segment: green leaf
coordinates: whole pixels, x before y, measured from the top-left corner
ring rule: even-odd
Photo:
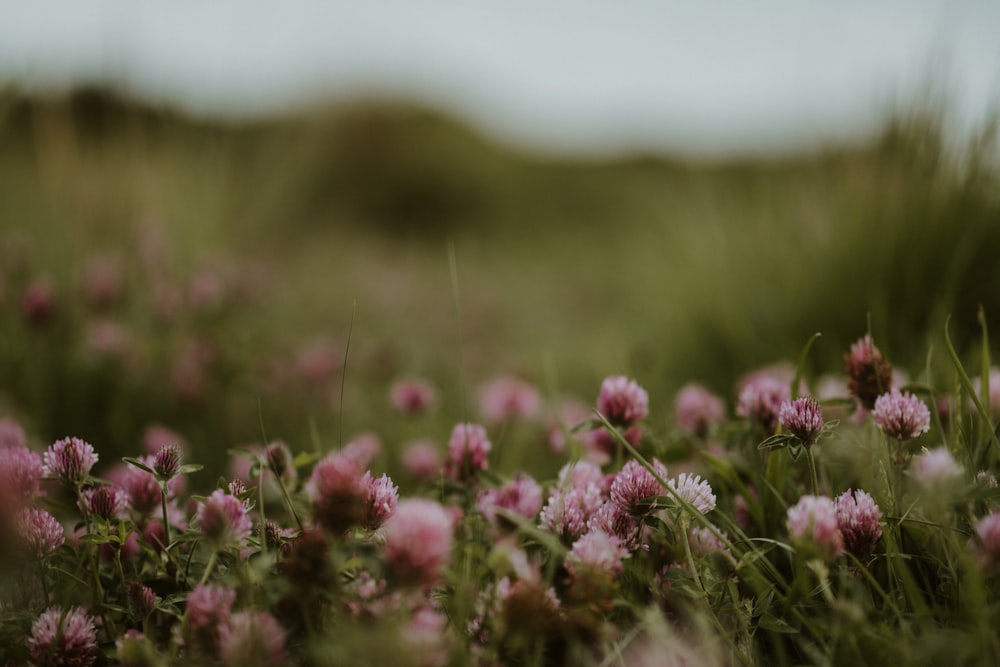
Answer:
[[[155,475],[155,471],[148,466],[140,460],[132,457],[122,457],[122,461],[141,469],[151,474]]]
[[[802,374],[806,359],[811,348],[817,338],[821,337],[821,332],[816,332],[810,337],[802,351],[796,367],[796,372],[793,378],[790,389],[790,394],[792,401],[798,397],[798,390]]]
[[[205,467],[200,464],[185,464],[180,467],[177,474],[187,474],[200,471]]]
[[[602,422],[596,419],[587,419],[570,428],[570,433],[577,433],[583,431],[590,431],[599,428],[603,426]]]
[[[758,445],[757,450],[765,450],[787,446],[791,441],[795,440],[795,436],[788,434],[775,434],[766,439]]]
[[[758,627],[768,631],[783,634],[798,634],[799,630],[790,625],[782,619],[769,614],[761,615],[758,623]]]

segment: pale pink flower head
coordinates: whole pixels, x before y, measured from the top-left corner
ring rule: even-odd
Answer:
[[[6,509],[8,505],[19,505],[30,501],[39,495],[41,488],[41,479],[44,474],[44,468],[41,456],[22,445],[14,445],[0,448],[0,510]]]
[[[478,471],[487,471],[489,466],[488,456],[492,446],[488,438],[485,428],[481,425],[468,423],[460,423],[455,426],[448,444],[449,456],[445,463],[445,475],[451,479],[466,480],[475,477]]]
[[[393,516],[384,525],[385,538],[384,557],[393,575],[404,581],[431,586],[438,581],[450,560],[453,536],[453,517],[438,503],[418,497],[400,501]]]
[[[341,452],[331,452],[314,466],[311,477],[306,486],[307,493],[312,501],[313,513],[317,522],[328,530],[337,533],[364,522],[367,511],[367,499],[370,485],[363,480],[363,469],[355,459]]]
[[[97,662],[98,654],[97,631],[93,620],[81,607],[74,607],[66,610],[53,606],[43,612],[33,624],[31,630],[31,635],[26,642],[33,664],[39,667],[89,667]]]
[[[62,524],[53,516],[44,510],[31,508],[24,508],[16,515],[15,524],[15,532],[21,547],[29,557],[39,560],[43,559],[55,552],[65,542],[65,533]]]
[[[217,655],[221,629],[228,623],[236,596],[235,590],[221,586],[198,584],[187,597],[187,625],[185,638],[192,650],[205,656],[213,658]]]
[[[86,489],[82,492],[83,500],[90,515],[98,517],[107,521],[118,518],[122,518],[128,507],[128,499],[126,493],[121,489],[111,486],[102,485],[94,488]]]
[[[114,258],[106,256],[98,256],[90,259],[85,266],[83,280],[84,296],[89,305],[95,308],[105,308],[119,300],[124,290],[125,283],[121,266]]]
[[[130,336],[128,330],[120,323],[110,319],[100,318],[87,323],[84,339],[87,349],[96,356],[108,359],[119,357],[127,350],[130,342]]]
[[[880,523],[881,513],[879,508],[873,497],[861,489],[856,490],[847,490],[834,501],[838,526],[843,536],[844,546],[846,550],[860,558],[868,555],[882,535],[882,528]]]
[[[1000,416],[1000,367],[992,366],[989,371],[988,376],[989,387],[988,390],[988,405],[984,406],[987,410],[991,418],[995,420]],[[983,378],[981,376],[976,376],[972,381],[972,385],[979,396]]]
[[[361,482],[368,488],[365,495],[366,517],[364,524],[367,528],[374,530],[382,526],[394,512],[398,502],[398,487],[394,485],[388,475],[384,474],[377,478],[373,478],[370,472],[366,472]]]
[[[244,504],[237,498],[227,494],[221,489],[216,489],[209,497],[199,504],[196,514],[195,521],[205,536],[219,548],[241,542],[251,535],[252,522],[246,511]]]
[[[343,354],[332,341],[324,338],[319,338],[302,344],[297,351],[295,365],[298,375],[307,382],[316,385],[321,385],[330,380],[334,373],[342,368],[343,360]]]
[[[49,322],[54,313],[56,305],[55,291],[51,282],[46,278],[39,278],[34,280],[27,286],[22,299],[22,313],[29,324],[38,327],[42,326]]]
[[[547,434],[547,439],[550,449],[557,454],[564,452],[567,444],[567,434],[573,427],[587,419],[590,415],[590,409],[583,403],[575,399],[566,398],[559,401],[558,405],[550,414],[546,422]]]
[[[404,446],[401,456],[403,467],[413,477],[420,480],[430,480],[436,478],[440,473],[442,462],[441,455],[436,444],[429,440],[423,439],[410,442]]]
[[[13,419],[3,418],[0,421],[0,453],[4,453],[4,450],[8,448],[27,447],[27,440],[25,432],[19,423]]]
[[[751,422],[760,426],[768,433],[774,433],[778,425],[780,407],[784,401],[789,400],[790,396],[789,383],[773,375],[761,373],[753,376],[745,383],[739,393],[736,411],[737,415],[748,418]]]
[[[183,450],[187,447],[183,436],[165,426],[158,424],[151,424],[145,430],[143,434],[143,449],[148,454],[155,454],[167,445],[175,445],[179,447]]]
[[[482,384],[477,391],[479,413],[487,423],[495,424],[509,419],[528,418],[532,417],[539,411],[541,404],[541,397],[537,389],[529,383],[518,378],[506,376],[502,376],[490,380]]]
[[[70,437],[55,442],[47,449],[43,456],[44,471],[47,476],[56,477],[70,484],[75,484],[83,481],[89,474],[94,465],[98,460],[98,455],[90,444],[78,438]]]
[[[266,612],[259,610],[247,610],[232,614],[227,623],[222,625],[219,632],[219,656],[226,667],[277,667],[285,663],[287,656],[285,648],[286,638],[285,632],[275,618]]]
[[[725,418],[725,405],[722,399],[711,392],[701,384],[695,383],[688,383],[681,388],[676,396],[674,405],[676,422],[679,428],[698,437],[704,437],[708,434],[711,427]]]
[[[162,492],[159,483],[154,475],[143,469],[130,464],[115,468],[113,473],[109,473],[108,477],[122,488],[127,495],[129,504],[133,509],[146,516],[160,509]],[[167,483],[168,497],[173,497],[182,491],[185,484],[184,476],[176,475]],[[151,469],[155,469],[155,456],[138,456],[138,460]]]
[[[152,644],[142,632],[130,628],[115,642],[116,650],[115,655],[121,667],[147,667],[158,664],[155,649]]]
[[[891,389],[889,392],[879,395],[875,401],[872,416],[875,423],[888,437],[900,440],[910,440],[930,430],[930,412],[926,405],[917,397],[907,392],[901,392],[897,389]]]
[[[622,546],[629,551],[634,551],[641,546],[642,531],[638,522],[633,516],[610,501],[605,501],[589,519],[587,523],[587,528],[589,532],[600,531],[618,538]]]
[[[648,417],[649,401],[647,392],[633,380],[623,375],[607,377],[602,383],[597,402],[597,409],[603,415],[615,426],[628,427]]]
[[[930,450],[924,451],[913,459],[910,470],[910,474],[918,486],[924,489],[939,488],[960,479],[964,473],[964,468],[956,462],[951,453],[944,446]]]
[[[705,514],[713,510],[716,506],[716,497],[710,484],[699,476],[681,472],[675,479],[668,480],[669,487],[674,490],[680,498],[692,505],[700,514]]]
[[[391,385],[389,392],[389,399],[392,406],[400,413],[412,415],[423,414],[433,407],[437,401],[437,391],[434,385],[427,379],[416,377],[400,378]]]
[[[542,490],[539,484],[531,477],[523,473],[501,487],[486,489],[480,492],[476,504],[477,510],[492,524],[505,523],[504,519],[497,516],[497,509],[508,510],[527,519],[534,519],[541,509],[542,503]]]
[[[630,554],[617,537],[600,530],[592,530],[578,539],[573,545],[565,561],[565,566],[571,575],[578,576],[585,572],[595,573],[611,577],[618,576],[623,570],[623,560]]]
[[[286,443],[279,441],[274,441],[267,445],[264,450],[263,457],[268,467],[273,472],[279,477],[283,479],[294,479],[296,476],[296,472],[293,462],[293,457],[291,452]]]
[[[688,535],[689,545],[693,556],[698,557],[706,557],[718,553],[727,551],[725,543],[710,530],[704,527],[698,527],[692,526],[688,531]],[[726,532],[722,532],[721,535],[726,536]]]
[[[783,426],[803,444],[807,446],[812,445],[821,433],[824,423],[821,409],[819,404],[814,398],[807,396],[791,400],[787,400],[781,403],[778,417],[779,423]]]
[[[666,488],[654,477],[652,473],[634,459],[630,459],[617,474],[611,484],[610,491],[610,498],[612,502],[624,511],[634,516],[640,516],[652,512],[655,508],[648,502],[655,498],[666,494]],[[667,475],[667,469],[661,462],[654,458],[653,465],[660,477],[665,479]]]
[[[571,488],[583,490],[592,484],[597,486],[603,495],[610,491],[610,483],[614,476],[606,476],[596,464],[582,460],[565,464],[559,471],[557,486],[562,489]]]
[[[563,489],[557,488],[552,491],[539,516],[540,526],[558,536],[565,542],[569,543],[583,535],[587,530],[589,521],[607,499],[597,484],[591,483],[585,486]]]
[[[874,344],[870,335],[866,335],[850,346],[850,351],[844,355],[845,369],[848,376],[848,388],[851,394],[856,397],[862,406],[869,410],[875,407],[876,398],[881,394],[889,390],[893,385],[893,370],[879,350]]]
[[[152,589],[144,585],[137,580],[132,580],[128,586],[127,593],[129,608],[134,616],[139,619],[145,619],[154,609],[157,601],[157,597]]]
[[[341,450],[343,455],[356,461],[360,468],[364,468],[370,465],[375,458],[379,453],[382,447],[381,441],[378,435],[374,433],[363,433],[353,437]]]
[[[844,539],[839,527],[835,502],[826,496],[805,495],[800,498],[799,502],[788,509],[786,524],[791,539],[800,546],[814,550],[826,558],[831,558],[840,554],[844,547]]]
[[[976,558],[978,565],[984,570],[992,572],[1000,571],[1000,513],[994,512],[979,520],[975,525],[975,535],[969,544]]]

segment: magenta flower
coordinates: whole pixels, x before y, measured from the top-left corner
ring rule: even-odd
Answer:
[[[233,589],[220,586],[198,584],[187,597],[187,625],[185,639],[192,650],[205,656],[214,658],[218,652],[221,628],[228,624],[236,595]]]
[[[160,424],[151,424],[145,430],[143,436],[143,449],[148,454],[155,454],[167,445],[176,445],[183,451],[186,446],[184,439],[180,434]]]
[[[404,448],[401,456],[403,465],[407,472],[413,477],[420,480],[428,480],[433,479],[439,475],[441,468],[441,456],[435,443],[429,440],[417,440],[407,444]]]
[[[705,557],[717,553],[727,551],[725,543],[710,530],[704,527],[691,527],[688,531],[688,539],[690,548],[693,556],[700,557]],[[721,534],[726,535],[723,531]]]
[[[881,512],[871,495],[860,489],[858,490],[847,490],[834,501],[838,527],[843,535],[844,547],[851,553],[860,558],[869,554],[882,534],[882,528],[880,524]]]
[[[343,446],[341,453],[345,456],[354,460],[360,468],[364,468],[370,465],[381,449],[381,442],[377,434],[371,433],[363,433],[353,437],[350,442]]]
[[[845,369],[848,376],[848,388],[851,394],[855,396],[864,408],[871,410],[875,406],[876,398],[881,394],[889,390],[893,385],[892,380],[893,370],[873,342],[870,335],[866,335],[851,346],[850,351],[844,355]]]
[[[375,480],[370,472],[366,472],[362,479],[362,483],[367,489],[365,496],[366,515],[365,526],[372,530],[379,528],[391,517],[397,505],[398,499],[398,488],[393,484],[391,479],[385,474]]]
[[[990,368],[987,378],[989,383],[988,394],[988,405],[984,406],[992,419],[996,419],[1000,414],[1000,368],[994,366]],[[983,380],[982,376],[976,376],[972,381],[972,385],[975,389],[978,397]]]
[[[875,423],[888,437],[895,438],[901,441],[912,439],[929,430],[930,426],[930,412],[926,405],[917,397],[907,392],[901,392],[897,389],[893,389],[881,395],[875,401],[872,416]]]
[[[6,418],[0,419],[0,451],[10,448],[24,448],[28,445],[25,433],[19,423],[12,419]]]
[[[314,518],[326,529],[336,533],[363,523],[366,517],[369,486],[363,479],[362,468],[355,459],[340,452],[332,452],[314,466],[311,477],[306,486],[306,490],[312,502]]]
[[[588,532],[600,531],[618,538],[621,545],[629,551],[634,551],[641,546],[642,531],[638,522],[632,515],[624,511],[614,503],[606,500],[589,519],[587,523]]]
[[[244,504],[237,498],[226,494],[222,489],[216,489],[209,497],[199,504],[196,514],[195,521],[205,536],[213,542],[219,548],[244,541],[251,534],[252,522],[246,511]]]
[[[710,485],[706,480],[702,480],[700,476],[687,473],[682,473],[674,479],[668,481],[670,488],[674,490],[681,499],[694,506],[696,510],[703,515],[716,508],[716,497]]]
[[[623,376],[610,376],[603,380],[597,402],[598,411],[616,426],[628,427],[646,418],[648,414],[648,393],[633,380]]]
[[[979,565],[983,570],[994,571],[1000,570],[1000,513],[994,512],[979,520],[975,525],[975,536],[969,543]]]
[[[421,414],[433,407],[437,400],[437,392],[433,384],[422,378],[413,377],[398,379],[391,387],[389,393],[390,404],[398,411],[404,414]]]
[[[26,642],[33,664],[39,667],[89,667],[95,664],[98,657],[97,634],[93,619],[77,606],[65,611],[55,606],[44,611],[32,625],[31,635]]]
[[[601,493],[606,495],[609,491],[613,475],[605,475],[597,465],[588,461],[582,460],[565,464],[559,471],[557,485],[560,489],[571,488],[583,490],[592,484],[597,486]]]
[[[466,480],[474,477],[479,470],[487,471],[489,466],[487,457],[491,449],[491,445],[484,427],[477,424],[466,423],[455,425],[448,445],[449,455],[445,465],[445,475],[451,479]]]
[[[65,542],[65,533],[62,524],[53,516],[44,510],[29,508],[24,508],[16,515],[15,524],[15,530],[21,546],[30,557],[41,560],[55,552]]]
[[[589,532],[578,539],[573,545],[565,561],[565,566],[572,576],[579,576],[584,572],[598,573],[613,578],[624,570],[622,560],[629,555],[628,549],[624,548],[618,538],[602,531],[598,530]]]
[[[384,526],[385,540],[384,557],[387,564],[394,575],[402,580],[428,585],[436,583],[449,562],[452,548],[453,530],[452,516],[439,504],[426,499],[410,498],[399,502],[396,511]]]
[[[43,326],[49,321],[55,310],[56,304],[55,291],[51,282],[45,278],[39,278],[32,281],[25,290],[22,300],[22,312],[28,323],[34,326]]]
[[[804,495],[797,504],[788,509],[786,523],[791,540],[802,546],[816,550],[821,555],[827,558],[835,557],[843,551],[844,539],[839,527],[836,506],[830,498],[823,496]]]
[[[41,456],[22,445],[15,444],[10,446],[0,447],[0,508],[5,508],[9,503],[16,505],[30,501],[39,495],[41,478],[45,475]]]
[[[128,499],[126,493],[118,488],[110,486],[100,486],[95,488],[85,489],[82,493],[83,501],[89,514],[99,517],[107,521],[117,518],[121,518],[128,506]]]
[[[496,424],[508,419],[529,418],[537,413],[541,405],[541,398],[539,392],[533,385],[517,378],[504,376],[495,378],[482,384],[477,391],[479,413],[487,423]]]
[[[806,396],[793,400],[786,400],[781,404],[778,416],[779,423],[783,426],[804,445],[808,446],[814,443],[822,430],[824,422],[819,403],[814,398]]]
[[[248,610],[232,614],[227,623],[222,625],[219,632],[219,656],[224,664],[230,667],[277,667],[285,663],[287,657],[285,649],[286,637],[285,632],[275,618],[266,612],[258,610]]]
[[[476,508],[490,523],[496,525],[498,522],[497,509],[506,509],[527,519],[534,519],[542,507],[542,490],[539,484],[529,476],[522,473],[514,479],[500,487],[482,490],[477,499]]]
[[[180,469],[183,459],[183,453],[179,446],[172,444],[168,444],[158,450],[153,459],[152,469],[162,478],[166,479],[170,479],[177,475]]]
[[[76,484],[86,479],[92,468],[98,460],[98,455],[90,444],[78,438],[70,437],[58,441],[48,448],[43,457],[44,472],[47,476],[56,477],[70,484]]]
[[[284,442],[277,441],[268,444],[264,451],[264,459],[271,470],[280,478],[293,478],[295,475],[295,469],[293,465],[293,458],[291,452],[288,447]]]
[[[775,376],[767,374],[760,374],[754,376],[746,382],[739,393],[736,413],[740,416],[748,418],[755,424],[760,425],[768,433],[774,433],[778,424],[780,408],[783,402],[790,399],[790,392],[788,383]]]
[[[722,421],[725,417],[725,405],[722,399],[712,393],[702,385],[695,383],[690,383],[683,386],[677,394],[674,407],[677,426],[688,433],[704,438],[708,433],[712,425]]]
[[[909,472],[917,485],[924,489],[944,486],[961,478],[964,473],[964,468],[956,462],[953,456],[946,448],[941,447],[923,452],[914,458]]]
[[[108,477],[118,484],[127,495],[129,504],[134,510],[144,515],[148,515],[160,509],[162,492],[159,483],[153,474],[136,466],[128,464],[109,473]],[[175,496],[183,490],[185,483],[184,477],[179,475],[173,477],[167,484],[168,498]],[[155,460],[155,455],[137,457],[146,466],[154,470]]]
[[[157,601],[157,597],[152,589],[142,584],[138,580],[133,580],[128,587],[128,597],[129,607],[135,617],[139,619],[145,619],[154,609]]]
[[[540,526],[558,536],[565,542],[574,541],[586,532],[588,522],[599,509],[606,499],[600,487],[592,482],[584,486],[571,487],[567,489],[555,488],[551,493],[539,516]]]
[[[612,502],[624,511],[634,516],[646,515],[655,509],[648,501],[666,493],[665,487],[654,477],[652,473],[634,459],[630,459],[617,474],[611,484],[610,491],[610,498]],[[653,465],[660,477],[665,479],[667,475],[666,468],[658,459],[653,459]]]

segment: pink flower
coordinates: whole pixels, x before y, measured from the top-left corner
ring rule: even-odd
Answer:
[[[0,419],[0,452],[8,448],[27,448],[27,439],[24,431],[20,424],[12,419],[6,418]]]
[[[582,571],[594,572],[614,577],[624,570],[622,560],[630,555],[628,550],[624,548],[618,538],[602,531],[598,530],[589,532],[578,539],[573,545],[565,561],[565,566],[572,576],[579,576]]]
[[[532,385],[517,378],[504,376],[495,378],[481,385],[477,391],[479,413],[487,423],[495,424],[510,419],[533,417],[539,410],[541,403],[541,398],[536,388]]]
[[[889,390],[893,385],[892,378],[893,370],[873,342],[870,335],[866,335],[851,346],[850,351],[844,355],[845,369],[849,379],[848,386],[849,392],[858,399],[862,406],[870,410],[875,406],[876,399],[880,394]]]
[[[987,378],[989,383],[988,394],[988,405],[984,406],[992,419],[996,419],[1000,414],[1000,368],[994,366],[990,368]],[[982,376],[976,376],[972,381],[972,385],[979,396],[983,380]]]
[[[603,380],[597,402],[597,410],[613,424],[617,426],[627,427],[645,419],[648,414],[648,393],[634,381],[624,376],[610,376]]]
[[[136,511],[143,515],[148,515],[160,509],[162,492],[159,484],[154,475],[136,466],[130,464],[126,464],[120,467],[116,467],[108,474],[108,478],[117,483],[126,493],[130,506]],[[168,499],[174,497],[183,490],[185,483],[184,476],[175,476],[167,483]],[[143,464],[152,469],[155,465],[155,457],[150,455],[137,457]]]
[[[385,540],[384,558],[393,574],[403,580],[428,585],[436,583],[451,558],[453,525],[451,516],[440,504],[426,499],[410,498],[399,502],[396,511],[384,526]]]
[[[264,451],[263,457],[271,471],[276,474],[279,478],[286,479],[295,479],[296,473],[291,452],[286,444],[280,441],[276,441],[268,444]]]
[[[800,498],[799,502],[788,510],[786,524],[792,541],[815,549],[823,556],[829,558],[840,554],[844,546],[844,538],[839,528],[836,507],[830,497],[806,495]]]
[[[479,470],[486,471],[489,466],[487,457],[491,449],[491,445],[484,426],[467,423],[455,425],[448,446],[449,456],[445,464],[445,475],[452,479],[465,480],[474,477]]]
[[[183,462],[183,453],[177,444],[169,444],[164,446],[154,455],[152,467],[156,474],[165,479],[170,479],[177,475]]]
[[[19,505],[30,501],[39,495],[41,478],[45,475],[41,456],[22,445],[12,445],[0,448],[0,510],[4,510],[10,505]]]
[[[576,399],[562,399],[546,421],[549,448],[555,453],[561,453],[565,451],[568,432],[579,423],[587,419],[590,415],[590,410],[586,405]]]
[[[963,467],[957,463],[949,451],[942,447],[926,451],[915,457],[910,468],[910,473],[919,487],[926,489],[946,485],[961,478],[964,472]]]
[[[83,281],[84,289],[84,296],[89,305],[95,308],[105,308],[116,302],[122,295],[125,283],[121,266],[116,260],[110,257],[93,257],[86,264]]]
[[[675,415],[677,426],[683,430],[699,437],[706,437],[712,425],[721,421],[725,418],[725,406],[721,398],[713,394],[700,384],[690,383],[683,386],[679,391],[675,400]]]
[[[746,382],[739,393],[736,414],[748,418],[754,423],[760,425],[768,433],[773,433],[777,428],[781,404],[790,398],[789,384],[776,376],[765,374],[758,374]]]
[[[869,554],[883,533],[880,523],[881,514],[878,506],[872,497],[864,491],[860,490],[847,490],[834,501],[838,526],[842,534],[846,550],[860,558]]]
[[[436,445],[431,440],[419,440],[408,443],[404,448],[401,457],[404,468],[412,477],[422,480],[429,480],[437,477],[441,469],[441,456]]]
[[[397,380],[391,387],[389,393],[390,404],[400,413],[414,415],[423,413],[430,409],[437,402],[437,392],[433,384],[423,378],[412,377]]]
[[[641,546],[642,531],[639,524],[635,518],[610,501],[605,501],[589,519],[587,523],[587,528],[589,532],[600,531],[618,538],[622,546],[629,551],[634,551]]]
[[[98,655],[97,634],[93,619],[86,614],[82,608],[74,607],[64,611],[60,608],[53,606],[42,613],[32,625],[31,635],[26,642],[33,663],[38,667],[89,667],[97,662]]]
[[[341,450],[343,455],[356,461],[360,468],[364,468],[370,465],[381,449],[381,442],[378,436],[373,433],[362,433],[352,438]]]
[[[148,454],[155,454],[167,445],[176,445],[183,451],[186,445],[183,437],[176,432],[160,424],[151,424],[145,430],[143,436],[143,449]]]
[[[154,609],[157,601],[157,597],[151,588],[142,584],[136,580],[132,580],[127,588],[129,607],[135,617],[139,619],[145,619]]]
[[[561,488],[572,488],[584,491],[590,484],[596,485],[602,494],[608,494],[613,476],[606,476],[596,464],[588,461],[578,461],[565,464],[559,471],[557,486]]]
[[[216,489],[209,497],[199,504],[195,519],[198,526],[204,534],[208,538],[219,548],[245,540],[250,535],[252,528],[252,522],[246,511],[244,504],[237,498],[226,494],[222,489]]]
[[[650,513],[655,508],[647,502],[666,493],[665,487],[654,477],[652,473],[634,459],[629,459],[615,477],[610,487],[610,498],[620,509],[634,516],[639,516]],[[657,459],[653,459],[653,465],[660,477],[665,479],[667,474],[667,468]]]
[[[73,484],[83,481],[89,474],[93,466],[98,460],[98,455],[90,444],[78,438],[70,437],[55,442],[43,455],[43,462],[45,474],[52,477],[57,477],[68,483]]]
[[[17,514],[15,522],[15,530],[21,546],[30,557],[40,560],[45,558],[57,550],[65,542],[65,534],[62,524],[53,516],[44,510],[29,508],[24,508]]]
[[[233,589],[220,586],[198,584],[187,597],[187,632],[185,638],[194,651],[208,657],[215,657],[218,651],[221,629],[228,623],[236,595]]]
[[[978,565],[984,570],[993,571],[1000,569],[1000,513],[994,512],[979,520],[975,525],[975,537],[968,543],[976,557]]]
[[[596,484],[589,484],[584,487],[573,487],[566,489],[553,489],[539,516],[540,526],[560,537],[564,542],[574,541],[586,532],[588,522],[605,501],[602,491]]]
[[[101,486],[94,488],[86,489],[81,493],[87,510],[92,516],[96,516],[108,521],[115,518],[121,518],[128,507],[128,499],[125,492],[118,488],[110,486]]]
[[[688,531],[688,535],[689,545],[693,556],[700,557],[705,557],[717,553],[727,551],[725,543],[710,530],[704,527],[691,527]],[[721,535],[725,536],[724,531]]]
[[[819,403],[814,398],[806,396],[793,400],[786,400],[781,404],[778,417],[779,423],[783,426],[803,444],[807,446],[813,444],[822,430],[824,422]]]
[[[917,397],[907,392],[902,393],[897,389],[893,389],[888,392],[877,397],[875,401],[872,416],[875,423],[888,437],[895,438],[901,441],[912,439],[929,430],[930,426],[930,412],[926,405]]]
[[[36,327],[45,325],[51,318],[55,309],[56,302],[54,289],[51,282],[45,278],[40,278],[31,282],[25,290],[22,300],[22,312],[28,323]]]
[[[275,618],[266,612],[258,610],[249,610],[235,613],[221,626],[219,634],[219,656],[224,664],[230,667],[276,667],[283,664],[287,657],[285,649],[286,636],[284,631]]]
[[[477,510],[491,523],[496,525],[498,521],[497,509],[506,509],[527,519],[534,519],[542,507],[542,490],[538,483],[529,476],[522,473],[513,480],[498,488],[486,489],[480,492],[476,504]]]
[[[365,527],[374,530],[382,526],[393,513],[397,505],[398,499],[398,489],[387,475],[383,474],[380,478],[374,479],[370,472],[366,472],[361,483],[368,488],[365,495],[366,513]]]
[[[674,479],[668,481],[669,486],[685,501],[694,506],[696,510],[704,515],[716,507],[716,497],[709,483],[699,476],[686,473],[682,473]]]
[[[314,466],[311,477],[306,486],[306,490],[312,502],[314,518],[325,528],[333,532],[342,532],[353,526],[360,525],[366,517],[369,486],[363,479],[362,469],[357,460],[340,452],[332,452]]]

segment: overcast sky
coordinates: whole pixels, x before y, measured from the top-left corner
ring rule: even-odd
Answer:
[[[1000,101],[1000,2],[756,0],[752,2],[531,0],[409,0],[405,2],[255,2],[233,0],[150,2],[137,0],[0,2],[0,80],[28,87],[62,86],[75,81],[106,81],[204,113],[264,114],[311,101],[370,93],[409,97],[448,109],[498,135],[559,150],[613,150],[631,148],[713,154],[784,149],[862,136],[874,130],[891,107],[916,98],[931,84],[950,93],[958,127],[980,122]]]

